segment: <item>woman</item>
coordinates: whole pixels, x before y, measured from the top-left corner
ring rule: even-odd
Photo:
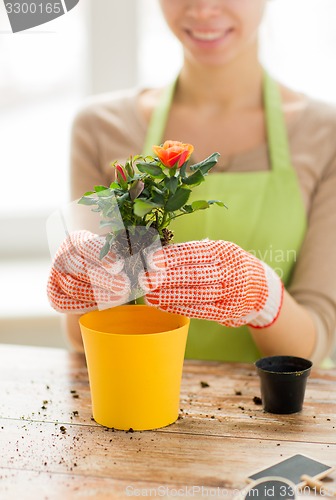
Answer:
[[[188,246],[170,247],[165,250],[168,261],[178,249],[180,258],[171,260],[172,270],[182,265],[182,272],[175,272],[173,282],[162,284],[159,290],[147,296],[148,302],[164,309],[196,317],[191,328],[187,349],[187,357],[253,362],[259,355],[286,354],[308,357],[318,362],[331,352],[334,343],[336,319],[336,233],[336,150],[334,138],[336,134],[336,111],[277,84],[265,73],[258,60],[258,30],[267,0],[161,0],[161,6],[168,25],[183,46],[184,62],[175,85],[165,89],[148,89],[95,100],[78,115],[73,128],[72,157],[72,196],[76,199],[95,184],[109,184],[112,174],[109,164],[114,159],[122,160],[141,151],[150,154],[150,147],[167,139],[181,140],[195,145],[195,161],[217,151],[221,154],[219,164],[206,180],[208,199],[222,199],[230,208],[226,213],[212,209],[191,224],[190,220],[177,224],[175,230],[180,241],[194,241]],[[235,278],[233,286],[223,275],[221,285],[229,293],[219,301],[209,282],[207,297],[197,294],[197,282],[203,271],[202,257],[208,256],[207,265],[216,264],[208,246],[198,244],[204,239],[234,242],[235,247],[221,245],[220,254],[226,259],[223,273]],[[81,348],[77,315],[67,315],[67,327],[70,340],[77,349]],[[196,279],[191,283],[194,306],[186,302],[189,292],[183,279],[188,263],[188,252],[194,256],[191,273]],[[280,282],[270,268],[275,268],[286,288],[282,294]],[[249,297],[256,294],[260,307],[249,304]],[[211,305],[212,313],[203,315],[205,302]],[[186,291],[177,300],[172,293],[177,289]],[[233,324],[226,312],[228,307],[237,321]],[[242,262],[238,278],[235,256]],[[222,325],[237,325],[241,328],[228,328]],[[264,287],[264,297],[258,288],[260,284]],[[272,311],[264,312],[272,301]],[[267,264],[260,271],[261,260]]]

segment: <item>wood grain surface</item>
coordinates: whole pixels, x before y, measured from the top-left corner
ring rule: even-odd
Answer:
[[[272,415],[264,412],[261,405],[255,404],[254,397],[260,396],[259,381],[253,365],[195,361],[185,361],[181,391],[180,416],[176,423],[161,430],[136,432],[115,431],[98,425],[92,418],[89,384],[84,356],[57,349],[1,345],[0,351],[0,499],[63,499],[82,498],[113,499],[143,497],[176,498],[233,498],[246,484],[247,476],[294,454],[301,453],[336,467],[336,370],[314,370],[308,380],[303,412],[292,415]],[[326,480],[326,488],[336,489],[336,474]]]

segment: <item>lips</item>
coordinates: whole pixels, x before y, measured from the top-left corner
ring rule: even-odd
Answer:
[[[214,44],[219,43],[225,40],[235,29],[231,28],[221,29],[187,29],[185,30],[189,37],[195,42],[201,44]]]
[[[201,41],[211,41],[218,40],[224,36],[226,32],[220,31],[199,31],[193,30],[195,31],[190,31],[189,34],[194,38]]]

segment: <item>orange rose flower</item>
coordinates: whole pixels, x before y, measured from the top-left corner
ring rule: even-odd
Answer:
[[[177,141],[165,141],[163,146],[153,146],[154,151],[158,157],[162,164],[169,168],[173,168],[176,164],[179,169],[190,157],[194,149],[194,147],[190,144],[184,143]]]

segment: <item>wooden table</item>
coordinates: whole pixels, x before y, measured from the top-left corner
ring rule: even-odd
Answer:
[[[113,499],[139,497],[156,498],[233,498],[235,490],[245,487],[246,476],[298,452],[336,467],[336,371],[314,370],[308,382],[303,413],[284,416],[267,414],[252,399],[260,395],[259,383],[254,367],[250,365],[192,361],[185,362],[181,393],[180,418],[175,424],[160,430],[137,432],[114,431],[98,425],[92,420],[89,386],[84,356],[63,350],[2,345],[0,349],[0,499],[58,499],[65,500],[76,498]],[[326,485],[336,490],[336,474]]]

